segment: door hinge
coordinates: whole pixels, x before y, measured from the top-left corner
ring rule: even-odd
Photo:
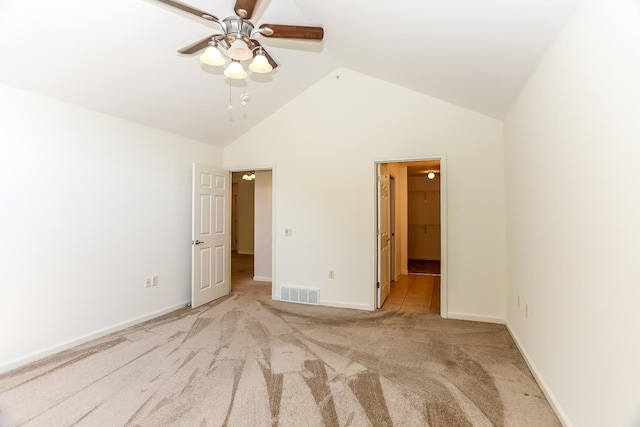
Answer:
[[[377,289],[380,289],[380,282],[377,282]]]

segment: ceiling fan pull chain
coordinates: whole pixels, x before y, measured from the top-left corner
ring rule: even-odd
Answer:
[[[231,79],[229,79],[229,102],[227,107],[229,110],[233,109],[232,98],[232,88]]]

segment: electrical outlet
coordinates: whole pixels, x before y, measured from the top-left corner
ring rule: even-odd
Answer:
[[[334,279],[335,277],[335,271],[333,270],[329,270],[329,277],[330,279]]]
[[[146,279],[145,277],[145,288],[150,288],[152,285],[152,279],[151,277],[147,277]]]
[[[525,303],[525,315],[528,319],[529,315],[529,312],[528,303]]]
[[[158,276],[153,276],[152,279],[152,286],[158,286]]]

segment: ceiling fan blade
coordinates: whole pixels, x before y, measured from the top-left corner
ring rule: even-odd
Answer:
[[[192,54],[207,47],[214,36],[214,35],[208,37],[201,40],[195,42],[178,50],[178,53],[185,54]]]
[[[252,16],[258,0],[236,0],[234,10],[237,16],[244,19],[250,19]]]
[[[219,22],[218,18],[215,16],[206,12],[176,0],[157,0],[163,3],[179,9],[202,18],[211,21],[215,22]]]
[[[289,38],[313,40],[323,40],[324,31],[322,27],[308,26],[283,25],[267,24],[263,24],[260,26],[261,34],[267,37],[280,38]]]
[[[252,40],[256,47],[262,47],[262,50],[265,56],[269,63],[273,68],[274,69],[278,67],[277,63],[270,55],[266,50],[257,40],[253,39]]]

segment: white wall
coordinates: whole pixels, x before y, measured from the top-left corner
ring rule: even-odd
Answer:
[[[510,111],[505,121],[508,258],[507,318],[509,324],[566,424],[577,426],[640,426],[640,272],[637,259],[640,252],[640,73],[640,2],[633,0],[588,0],[583,3],[545,57]],[[529,318],[524,315],[524,303],[529,304]],[[523,304],[517,307],[518,294]]]
[[[321,304],[369,309],[374,307],[375,226],[375,161],[429,158],[445,153],[448,167],[449,233],[449,314],[492,320],[504,318],[505,261],[504,200],[502,123],[498,121],[418,93],[345,69],[339,69],[329,75],[233,143],[224,149],[224,166],[233,169],[267,164],[274,165],[276,247],[275,294],[282,284],[319,287]],[[284,236],[285,227],[294,230],[291,237]],[[329,269],[335,270],[336,279],[328,279]]]
[[[256,171],[255,188],[255,210],[254,262],[254,280],[271,282],[272,278],[272,171],[268,170]]]
[[[97,113],[7,86],[0,85],[0,357],[0,372],[88,336],[181,306],[190,299],[191,179],[192,161],[220,166],[221,150],[194,141]],[[144,289],[144,278],[153,275],[159,276],[159,287]]]

